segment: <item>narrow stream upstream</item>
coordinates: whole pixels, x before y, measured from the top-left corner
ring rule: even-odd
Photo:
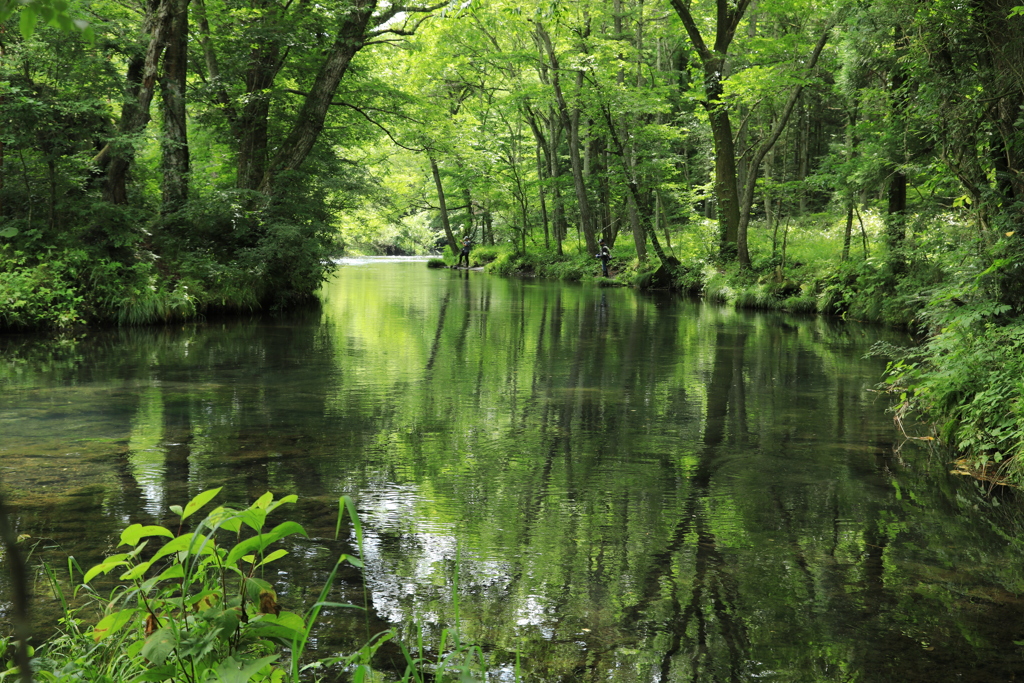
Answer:
[[[362,603],[364,586],[372,608],[369,618],[329,609],[314,648],[322,654],[348,648],[387,626],[436,644],[441,629],[454,627],[492,656],[493,680],[512,680],[516,660],[526,681],[1024,681],[1024,573],[1024,515],[1014,494],[987,497],[975,481],[949,474],[947,463],[896,432],[884,398],[874,391],[885,364],[863,355],[878,338],[903,343],[898,334],[852,323],[732,310],[663,295],[427,269],[422,260],[346,260],[324,289],[322,308],[291,315],[153,329],[99,331],[66,343],[11,336],[0,340],[0,474],[19,532],[40,541],[31,559],[63,569],[69,554],[86,566],[114,549],[120,530],[131,523],[170,523],[169,508],[208,488],[224,486],[219,502],[245,506],[266,491],[300,496],[287,515],[305,525],[312,539],[289,545],[295,560],[274,577],[283,603],[308,604],[348,541],[332,540],[338,496],[355,497],[365,529],[365,574],[346,573],[333,598]],[[55,604],[38,571],[34,613],[42,636],[56,619]]]

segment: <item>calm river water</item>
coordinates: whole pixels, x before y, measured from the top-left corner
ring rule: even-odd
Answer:
[[[1024,576],[1024,516],[1015,496],[984,497],[976,482],[949,474],[947,463],[899,435],[875,387],[885,364],[862,356],[883,331],[834,321],[740,312],[666,296],[427,269],[423,261],[347,260],[324,290],[322,309],[284,317],[97,333],[60,344],[25,338],[0,339],[0,468],[19,531],[41,541],[32,557],[63,570],[69,553],[85,566],[110,551],[127,523],[171,523],[169,508],[210,487],[224,486],[219,502],[244,506],[266,491],[300,496],[287,515],[304,524],[312,538],[289,545],[295,559],[273,577],[286,607],[308,604],[348,539],[333,541],[337,498],[346,493],[357,499],[366,534],[364,575],[347,572],[331,599],[362,603],[364,586],[372,608],[369,620],[346,609],[328,613],[315,645],[323,655],[393,624],[403,636],[436,643],[441,628],[453,628],[491,654],[495,680],[510,680],[515,658],[526,681],[1007,681],[1024,679]],[[41,634],[53,623],[55,603],[40,580],[34,610]]]

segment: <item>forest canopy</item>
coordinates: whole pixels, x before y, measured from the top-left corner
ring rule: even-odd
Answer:
[[[194,306],[277,304],[310,295],[324,278],[326,257],[348,248],[366,252],[425,253],[465,232],[484,244],[510,244],[516,251],[595,251],[597,239],[623,240],[640,261],[673,253],[673,241],[699,241],[701,255],[754,267],[779,257],[779,221],[826,212],[846,218],[841,258],[848,259],[854,242],[880,238],[895,253],[911,239],[951,223],[973,227],[978,245],[990,246],[1015,227],[1021,194],[1022,10],[1011,1],[952,3],[762,1],[510,3],[495,1],[398,5],[368,0],[332,3],[186,0],[119,3],[5,0],[0,6],[0,112],[0,211],[5,261],[23,269],[47,253],[52,278],[89,281],[99,287],[157,280],[163,316],[188,316]],[[81,293],[96,304],[85,316],[132,318],[131,291]],[[772,234],[772,255],[751,251],[751,227]],[[32,324],[6,313],[7,325]]]

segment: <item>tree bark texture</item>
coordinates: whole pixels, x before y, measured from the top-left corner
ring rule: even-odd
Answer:
[[[750,169],[741,198],[742,205],[737,234],[738,259],[741,267],[748,267],[750,263],[747,234],[756,186],[757,171],[768,152],[772,149],[782,133],[795,106],[803,90],[803,85],[797,85],[791,92],[783,109],[768,136],[757,148],[751,160]],[[808,74],[813,71],[830,34],[832,26],[831,20],[822,32],[804,69]]]
[[[580,152],[580,133],[579,126],[580,112],[577,106],[570,109],[561,87],[560,68],[550,37],[540,24],[535,24],[535,33],[541,46],[546,53],[551,71],[551,83],[555,96],[562,125],[569,132],[568,144],[574,183],[580,217],[580,222],[588,253],[596,253],[598,245],[595,236],[594,225],[584,178],[583,163]],[[582,73],[578,72],[578,81],[582,81]]]
[[[151,37],[144,55],[130,60],[126,80],[127,90],[118,127],[118,135],[95,159],[99,165],[106,166],[106,181],[104,189],[104,200],[116,204],[127,204],[127,177],[135,156],[133,138],[144,130],[150,119],[150,107],[154,94],[160,58],[165,48],[173,17],[173,0],[150,0],[147,6],[146,31]]]
[[[451,228],[446,202],[444,189],[440,175],[439,168],[434,158],[430,156],[430,162],[432,174],[437,192],[440,210],[440,216],[443,228],[445,232],[448,243],[453,254],[458,254],[459,248]]]
[[[337,37],[321,67],[303,104],[291,132],[269,165],[260,184],[260,191],[272,195],[275,181],[280,173],[298,168],[309,154],[323,129],[325,118],[333,97],[354,56],[365,44],[369,19],[376,8],[376,0],[354,0],[341,22]]]
[[[688,37],[702,64],[704,75],[704,106],[708,114],[715,151],[715,189],[720,235],[720,254],[731,259],[738,250],[740,214],[734,141],[732,128],[727,105],[721,98],[726,56],[739,24],[749,5],[749,0],[716,0],[716,28],[714,45],[710,47],[705,42],[685,0],[671,0],[671,4],[682,21]]]
[[[163,109],[162,169],[163,173],[163,213],[170,213],[181,208],[188,198],[190,162],[188,142],[185,92],[188,61],[187,57],[188,13],[189,0],[169,0],[172,12],[163,61],[163,72],[160,81]]]

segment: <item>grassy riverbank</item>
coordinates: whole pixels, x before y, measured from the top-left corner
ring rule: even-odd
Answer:
[[[145,325],[197,320],[208,314],[247,312],[293,306],[303,300],[310,300],[331,269],[325,245],[315,240],[306,240],[292,256],[272,244],[237,250],[221,257],[206,251],[161,250],[159,254],[142,248],[127,256],[106,254],[83,248],[56,248],[32,255],[0,243],[0,332],[23,331],[42,331],[58,333],[94,325]]]
[[[654,256],[641,260],[627,234],[614,242],[610,279],[601,278],[599,263],[577,245],[559,255],[540,247],[524,255],[507,246],[475,248],[470,263],[494,274],[544,277],[609,285],[671,289],[739,308],[819,314],[906,328],[909,333],[907,346],[882,345],[873,351],[891,361],[882,390],[891,393],[897,425],[909,436],[945,444],[963,456],[963,468],[983,479],[1024,485],[1024,381],[1024,286],[1020,277],[1024,268],[1024,248],[1016,234],[978,236],[978,226],[957,224],[941,214],[929,220],[943,224],[939,231],[922,218],[895,251],[887,248],[881,218],[871,213],[860,217],[860,231],[844,250],[845,221],[826,213],[769,230],[762,226],[751,231],[752,268],[745,270],[716,258],[715,227],[709,220],[692,225],[663,249],[679,263],[668,272]]]

